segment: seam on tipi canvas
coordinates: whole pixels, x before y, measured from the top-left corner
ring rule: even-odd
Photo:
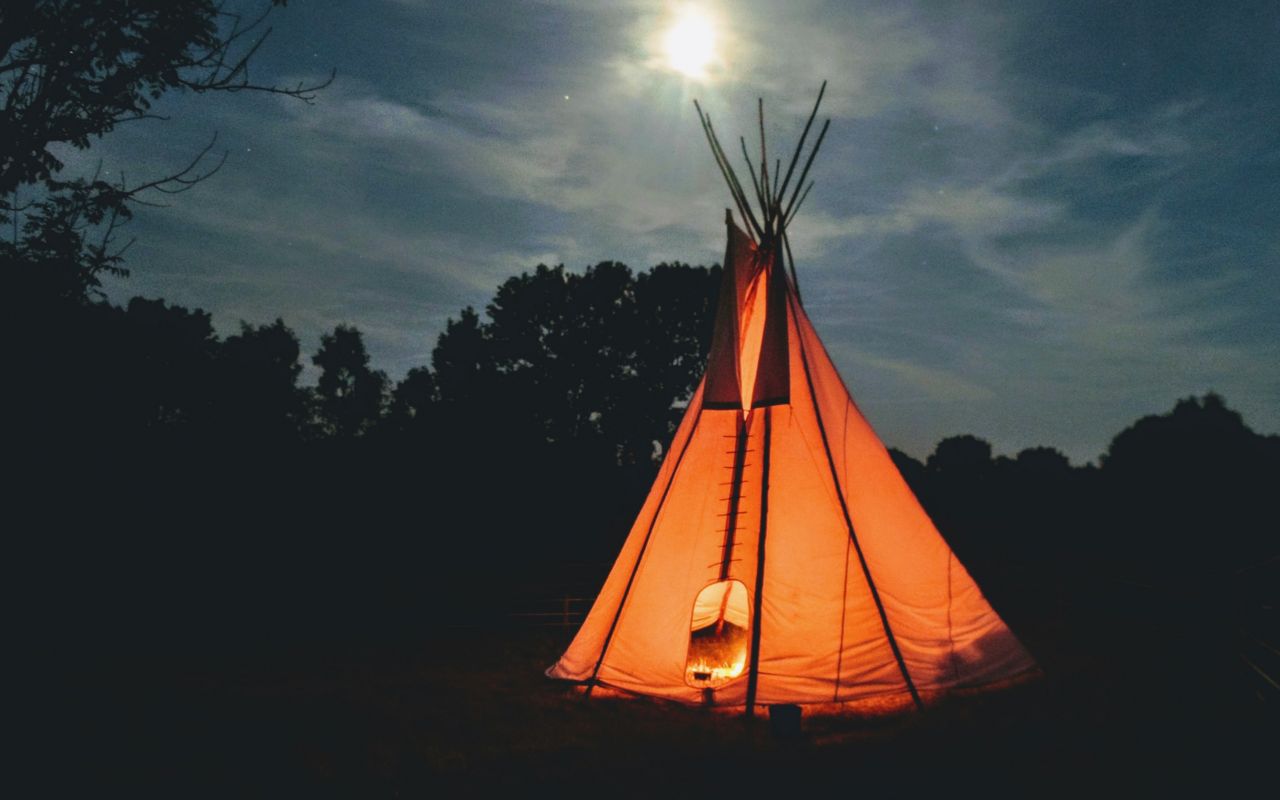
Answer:
[[[952,566],[956,558],[953,552],[948,548],[948,565],[947,574],[948,596],[947,615],[948,637],[950,653],[950,659],[953,669],[953,680],[959,684],[958,664],[956,658],[954,637],[952,623],[953,586],[952,581]]]
[[[851,554],[852,542],[846,539],[846,551],[842,589],[841,618],[840,625],[839,646],[835,682],[835,686],[833,694],[833,702],[838,702],[839,693],[842,670],[846,625],[849,563]]]
[[[840,648],[838,655],[835,688],[833,695],[833,702],[837,701],[839,692],[843,657],[843,649],[847,609],[848,577],[848,570],[851,545],[851,540],[846,540],[846,551],[844,577],[842,589],[841,623],[839,640]],[[848,404],[846,404],[843,427],[843,440],[847,442],[848,414]],[[848,447],[845,446],[845,475],[849,475],[848,456]]]
[[[643,563],[652,534],[663,511],[670,491],[680,471],[684,458],[701,422],[702,410],[700,406],[696,418],[673,469],[648,529],[617,610],[591,677],[592,682],[596,680],[600,669],[606,657],[613,637],[627,604],[632,587]]]

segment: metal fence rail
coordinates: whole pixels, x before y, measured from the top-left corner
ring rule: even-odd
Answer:
[[[562,598],[544,598],[525,601],[530,607],[541,608],[556,604],[560,606],[556,611],[509,611],[501,614],[502,618],[515,621],[526,621],[528,625],[569,627],[580,625],[585,619],[595,601],[596,597],[574,597],[566,596]]]

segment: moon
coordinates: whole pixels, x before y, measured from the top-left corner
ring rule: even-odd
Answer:
[[[664,38],[664,43],[668,66],[690,78],[706,78],[707,68],[715,58],[716,50],[716,36],[714,27],[709,17],[704,13],[696,9],[688,9],[681,14]]]

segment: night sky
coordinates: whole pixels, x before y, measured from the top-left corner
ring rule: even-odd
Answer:
[[[699,127],[692,100],[699,98],[726,144],[754,134],[756,97],[763,97],[772,152],[788,156],[823,79],[830,81],[822,113],[833,121],[811,176],[818,181],[791,233],[806,307],[858,404],[886,443],[923,458],[942,436],[973,432],[1007,455],[1035,444],[1057,446],[1078,463],[1097,459],[1113,435],[1141,415],[1169,410],[1177,398],[1216,389],[1260,433],[1280,432],[1280,4],[1273,2],[709,2],[296,0],[271,18],[275,29],[254,65],[254,82],[290,85],[338,74],[312,105],[261,94],[168,97],[158,109],[173,120],[127,123],[68,165],[150,179],[182,166],[216,133],[229,158],[220,173],[159,209],[142,208],[127,233],[139,237],[126,256],[133,277],[107,284],[114,302],[139,294],[210,311],[221,334],[283,316],[312,354],[322,332],[344,321],[362,329],[376,365],[396,379],[425,363],[446,320],[467,305],[482,307],[504,279],[544,263],[580,270],[606,259],[645,269],[664,260],[711,265],[724,256],[723,209],[731,202]],[[693,76],[676,69],[665,48],[669,30],[692,14],[715,31],[714,58]]]

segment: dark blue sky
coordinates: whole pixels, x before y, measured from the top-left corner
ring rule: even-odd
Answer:
[[[321,332],[346,321],[363,329],[377,365],[396,378],[428,360],[438,331],[464,305],[482,306],[503,279],[547,262],[579,270],[602,260],[620,260],[639,270],[670,259],[710,265],[723,255],[723,209],[730,201],[703,139],[690,99],[699,97],[725,139],[753,133],[755,97],[764,96],[770,135],[779,152],[794,141],[821,80],[831,81],[823,108],[833,123],[813,172],[817,184],[792,232],[808,310],[858,403],[886,442],[923,458],[942,436],[971,431],[1005,453],[1040,444],[1058,446],[1078,462],[1095,459],[1116,432],[1142,414],[1167,410],[1178,397],[1217,389],[1258,431],[1280,431],[1280,13],[1276,2],[789,2],[682,3],[573,0],[445,3],[404,0],[296,0],[281,14],[253,77],[262,82],[294,83],[337,71],[339,77],[311,106],[268,96],[172,97],[163,104],[174,120],[127,125],[77,159],[142,178],[179,166],[215,132],[231,155],[221,173],[162,209],[143,209],[132,227],[131,278],[108,287],[116,301],[137,293],[210,310],[221,332],[282,316],[313,353]],[[672,70],[661,49],[663,35],[682,6],[696,6],[716,22],[718,60],[697,80]]]

